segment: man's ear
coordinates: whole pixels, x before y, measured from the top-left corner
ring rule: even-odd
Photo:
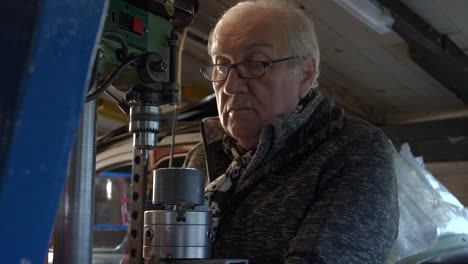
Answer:
[[[300,85],[300,89],[299,94],[301,99],[305,97],[311,87],[314,80],[316,76],[316,72],[315,61],[313,57],[312,56],[308,56],[304,58],[305,62],[304,68],[303,70],[302,79]]]

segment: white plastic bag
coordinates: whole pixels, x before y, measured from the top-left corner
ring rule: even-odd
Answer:
[[[468,210],[438,181],[434,177],[429,171],[425,169],[422,158],[415,158],[411,152],[409,145],[406,143],[402,145],[400,153],[394,150],[394,164],[397,177],[399,208],[400,213],[399,232],[397,240],[386,263],[394,263],[406,257],[419,253],[435,244],[440,237],[451,234],[468,234]]]

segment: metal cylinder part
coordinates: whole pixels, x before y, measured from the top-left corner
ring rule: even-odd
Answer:
[[[146,132],[137,132],[133,134],[133,142],[136,149],[152,149],[155,147],[156,139],[157,138],[156,133],[152,132],[144,131]]]
[[[180,204],[191,205],[200,205],[204,203],[204,173],[199,170],[191,168],[166,168],[153,171],[153,204],[174,205]]]
[[[160,128],[160,108],[156,106],[150,105],[135,105],[130,108],[130,116],[129,131],[134,134],[134,147],[138,149],[153,149],[156,144],[156,133],[158,133]]]
[[[92,254],[94,211],[94,195],[95,155],[96,119],[97,108],[96,99],[85,104],[82,119],[70,161],[66,188],[63,194],[56,221],[55,232],[54,254],[53,263],[68,263],[73,264],[92,263]]]
[[[185,212],[185,221],[177,221],[178,212],[163,210],[154,210],[152,211],[146,211],[144,215],[144,224],[145,228],[144,239],[143,257],[148,258],[153,257],[165,259],[195,259],[210,258],[211,254],[211,216],[210,212],[194,211]]]

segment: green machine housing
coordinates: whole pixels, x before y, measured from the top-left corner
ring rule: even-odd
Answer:
[[[126,57],[151,54],[151,65],[147,65],[157,76],[157,82],[153,80],[146,80],[139,70],[137,64],[133,64],[126,68],[112,84],[117,89],[124,92],[134,89],[136,85],[143,83],[148,87],[152,87],[156,90],[163,91],[177,91],[179,87],[171,76],[175,76],[176,66],[177,33],[181,33],[191,22],[194,14],[198,8],[198,0],[169,1],[165,0],[155,1],[137,1],[111,0],[106,18],[102,37],[99,47],[97,61],[95,65],[95,71],[98,84],[103,82]]]

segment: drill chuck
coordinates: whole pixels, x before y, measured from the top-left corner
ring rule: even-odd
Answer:
[[[156,145],[156,135],[160,129],[160,108],[156,106],[150,105],[135,105],[130,108],[130,117],[129,130],[133,135],[133,143],[135,148],[140,149],[154,149]]]

